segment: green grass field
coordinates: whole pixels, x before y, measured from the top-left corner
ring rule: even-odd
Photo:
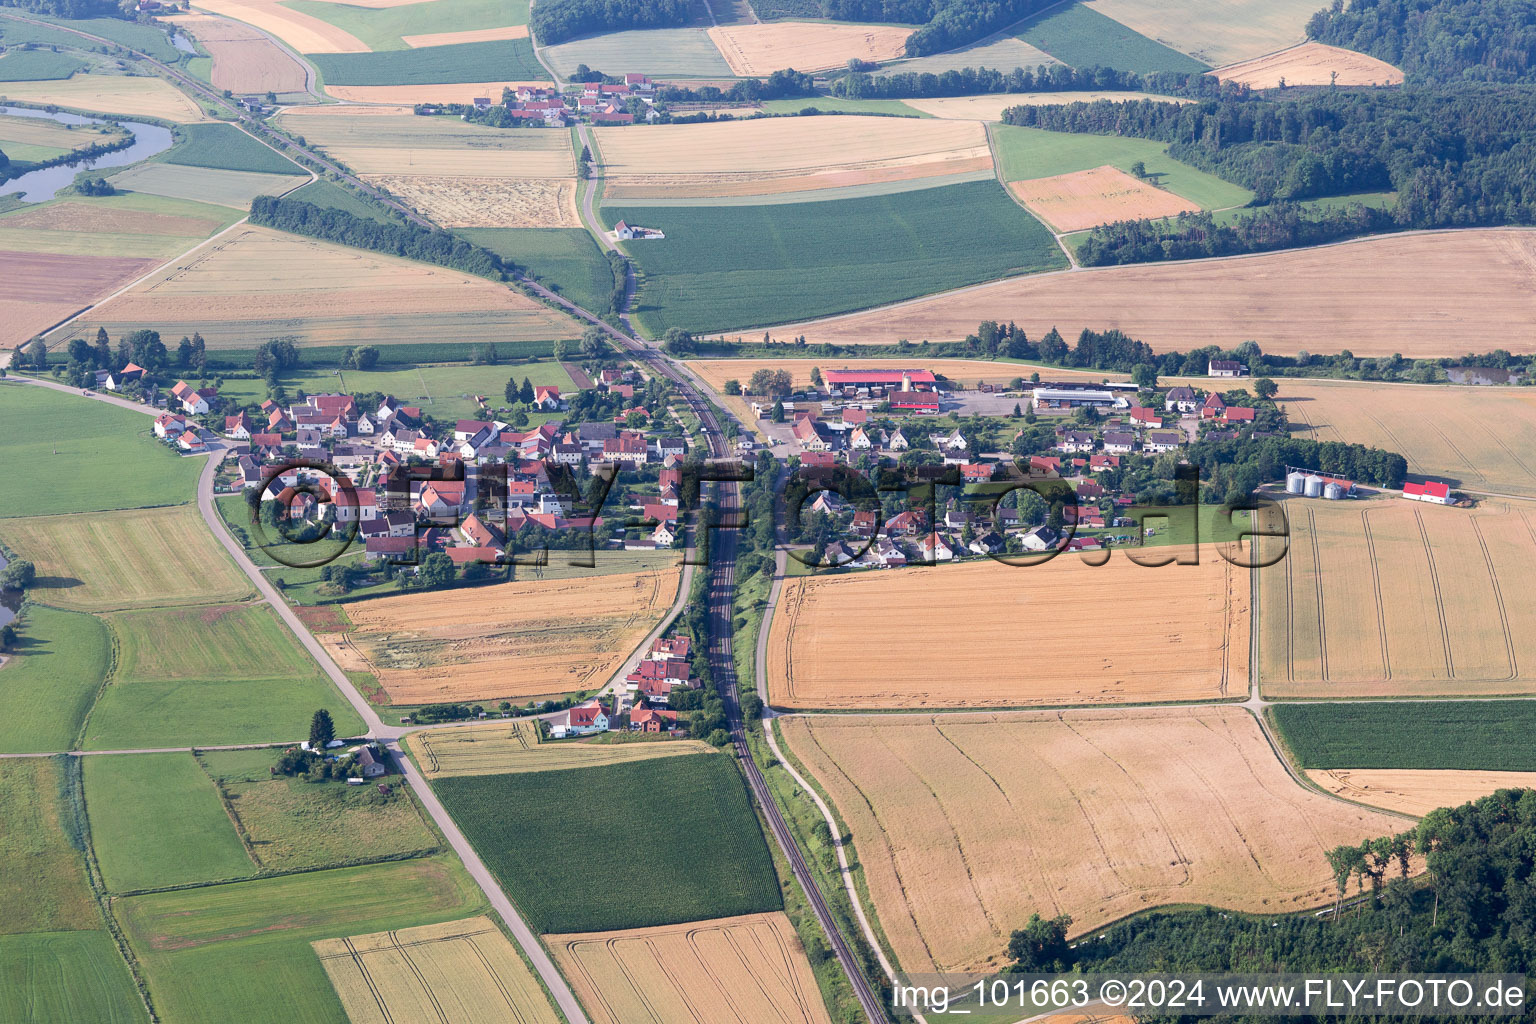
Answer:
[[[606,311],[613,286],[613,275],[605,257],[590,233],[582,229],[556,228],[459,228],[455,233],[506,258],[525,266],[543,282],[569,299],[599,315]]]
[[[85,790],[93,844],[106,888],[115,892],[246,877],[257,873],[212,783],[190,753],[100,756],[83,759]]]
[[[395,786],[387,796],[371,785],[354,787],[341,783],[315,784],[283,778],[225,784],[230,805],[245,829],[259,866],[265,871],[330,866],[348,862],[435,850],[438,844],[404,787]],[[276,760],[277,751],[267,751],[268,764]]]
[[[771,859],[741,777],[729,756],[687,755],[593,768],[508,775],[453,777],[438,780],[433,787],[486,863],[539,932],[565,932],[633,928],[781,909],[781,899]],[[612,872],[639,871],[634,880],[642,898],[618,898],[602,880]]]
[[[259,195],[280,194],[292,188],[302,180],[298,169],[282,175],[254,172],[234,171],[150,161],[129,168],[108,179],[118,188],[142,194],[178,198],[235,208],[246,214],[253,198]]]
[[[90,615],[53,609],[34,604],[29,606],[18,625],[20,639],[13,658],[0,669],[0,703],[6,710],[0,718],[0,752],[9,753],[72,750],[81,725],[96,698],[111,659],[110,636],[105,626]]]
[[[601,70],[622,67],[624,71],[660,77],[727,79],[736,77],[703,27],[693,27],[618,31],[576,39],[542,48],[542,56],[564,77],[570,77],[580,63]]]
[[[35,933],[22,935],[0,935],[0,1019],[11,1022],[91,1022],[95,1024],[133,1024],[147,1019],[127,967],[109,933],[104,930]]]
[[[528,39],[512,39],[370,53],[311,54],[306,56],[317,68],[327,85],[419,85],[493,81],[546,81],[550,77],[537,60]]]
[[[1005,180],[1009,182],[1047,177],[1111,165],[1128,172],[1135,161],[1143,161],[1150,179],[1156,184],[1209,210],[1246,205],[1253,197],[1250,191],[1168,157],[1164,144],[1153,141],[1112,136],[1050,132],[1037,129],[995,124],[991,129],[994,150]]]
[[[482,911],[484,899],[455,858],[438,857],[314,872],[126,898],[115,907],[145,973],[159,1013],[165,1021],[239,1021],[243,1024],[345,1024],[347,1016],[310,944],[313,940],[362,934],[459,919]]]
[[[109,39],[141,51],[158,60],[175,63],[180,54],[164,32],[152,26],[118,18],[63,19],[28,10],[25,14],[27,18],[53,26],[61,26]],[[7,19],[1,28],[6,46],[13,46],[24,42],[94,49],[100,45],[72,33],[39,25],[11,21]]]
[[[637,300],[639,318],[655,333],[674,326],[704,332],[744,329],[874,306],[1021,273],[1062,268],[1066,261],[1047,230],[1005,194],[994,180],[843,201],[752,207],[603,208],[601,216],[605,224],[623,218],[665,231],[666,239],[627,243],[644,276]]]
[[[178,457],[153,437],[151,417],[80,397],[74,397],[25,384],[0,382],[0,467],[0,518],[133,508],[191,500],[203,459]]]
[[[362,199],[346,189],[330,181],[320,179],[303,186],[293,192],[290,198],[325,208],[342,210],[353,215],[386,223],[397,222],[387,209]]]
[[[286,677],[315,672],[314,664],[267,605],[217,605],[123,612],[108,617],[118,641],[114,679],[123,682],[225,678],[235,678],[249,674]]]
[[[506,27],[527,24],[529,12],[528,0],[437,0],[429,5],[421,4],[376,8],[322,0],[291,0],[285,6],[320,19],[355,36],[375,51],[405,50],[409,48],[402,36]]]
[[[1114,20],[1079,3],[1074,3],[1063,7],[1056,7],[1030,20],[1014,32],[1017,37],[1067,64],[1078,67],[1107,67],[1122,71],[1144,74],[1162,71],[1197,72],[1208,70],[1208,65],[1146,37]]]
[[[1276,705],[1270,710],[1285,742],[1305,769],[1442,769],[1536,771],[1536,747],[1530,740],[1536,728],[1536,702],[1482,700],[1478,701],[1425,701],[1342,703],[1289,703]]]
[[[86,63],[70,55],[49,50],[13,51],[0,58],[0,82],[36,81],[64,79],[87,67]]]
[[[304,170],[269,147],[230,124],[188,124],[178,130],[186,134],[186,140],[168,151],[164,158],[167,163],[221,170],[290,175],[305,174]]]
[[[0,934],[100,929],[104,924],[88,883],[84,855],[86,838],[81,824],[66,801],[66,757],[32,759],[7,759],[0,762],[0,808],[4,809],[5,828],[0,829]]]
[[[951,51],[893,62],[875,74],[906,72],[938,75],[951,70],[960,70],[967,67],[991,69],[1008,72],[1020,67],[1029,69],[1061,63],[1052,56],[1018,38],[1003,35],[997,38],[979,41]]]

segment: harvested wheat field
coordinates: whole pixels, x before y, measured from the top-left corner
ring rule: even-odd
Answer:
[[[841,116],[816,118],[775,118],[698,124],[596,128],[598,160],[605,183],[604,202],[613,205],[636,198],[701,198],[775,194],[941,176],[992,169],[984,126],[976,122],[929,119]]]
[[[814,976],[793,926],[781,911],[676,925],[618,931],[544,936],[554,958],[596,1024],[734,1024],[746,1021],[779,1024],[831,1024]]]
[[[108,258],[47,253],[0,251],[0,280],[6,282],[0,300],[0,344],[7,348],[23,343],[99,299],[151,270],[159,261],[145,258]]]
[[[524,38],[528,37],[528,27],[523,25],[495,28],[408,35],[401,36],[402,40],[408,47],[416,48],[466,43]]]
[[[571,336],[574,323],[506,286],[448,269],[248,225],[238,229],[166,268],[71,326],[72,333],[94,333],[97,324],[150,326],[174,337],[198,328],[212,348],[247,347],[251,336],[296,335],[303,344],[324,343],[466,341],[490,332],[499,340],[540,340]]]
[[[294,9],[276,0],[197,0],[199,9],[247,23],[272,34],[300,53],[354,53],[369,52],[370,48],[355,36],[318,18]]]
[[[778,719],[788,746],[821,782],[851,832],[873,905],[901,968],[911,972],[998,967],[1012,932],[1031,915],[1071,914],[1076,935],[1146,908],[1173,903],[1207,903],[1236,910],[1279,913],[1324,903],[1336,893],[1324,852],[1334,846],[1403,830],[1402,818],[1345,804],[1303,788],[1288,776],[1250,714],[1236,709],[1099,710],[981,716],[816,716]]]
[[[429,1020],[444,1024],[472,1024],[493,1019],[528,1024],[557,1024],[558,1019],[545,992],[515,948],[489,917],[481,917],[353,937],[316,941],[311,944],[344,1007],[350,1024],[384,1024]]]
[[[1504,788],[1536,788],[1536,772],[1503,771],[1382,769],[1378,770],[1347,769],[1315,770],[1305,772],[1312,782],[1327,791],[1350,800],[1416,816],[1422,816],[1437,808],[1459,806]]]
[[[512,178],[436,177],[393,175],[363,175],[364,179],[401,199],[444,227],[549,228],[578,228],[582,226],[576,207],[574,178]]]
[[[336,99],[348,103],[410,104],[419,103],[471,103],[475,97],[500,96],[504,86],[515,90],[524,85],[543,88],[550,86],[548,81],[497,81],[492,82],[410,85],[352,86],[324,85],[325,92]]]
[[[769,702],[780,707],[857,709],[1027,706],[1198,700],[1246,695],[1248,687],[1249,578],[1207,548],[1198,565],[1140,566],[1118,553],[1101,567],[1064,554],[1044,564],[1017,567],[992,561],[786,580],[772,621],[768,649]],[[1086,621],[1114,621],[1115,627],[1089,639],[1074,630],[1058,628],[1063,599]],[[1186,552],[1166,547],[1144,553],[1159,558]]]
[[[251,593],[250,585],[221,549],[192,505],[147,509],[11,519],[0,525],[0,536],[13,551],[36,564],[38,580],[31,596],[42,603],[63,608],[93,612],[153,605],[239,601]]]
[[[325,634],[318,637],[345,667],[372,670],[396,704],[546,696],[602,686],[669,609],[676,595],[681,568],[672,569],[558,580],[516,582],[430,594],[414,594],[348,603],[345,608],[353,628],[345,634]]]
[[[569,133],[534,129],[497,129],[448,117],[414,116],[408,109],[384,108],[377,112],[363,106],[295,108],[284,112],[279,122],[287,129],[303,135],[306,141],[360,174],[410,175],[448,177],[575,178],[575,161]]]
[[[905,42],[912,29],[898,26],[794,22],[790,21],[711,27],[707,33],[737,76],[766,76],[774,71],[792,68],[803,73],[844,67],[852,57],[867,62],[884,62],[905,56]]]
[[[1199,212],[1201,206],[1108,165],[1093,169],[1038,179],[1011,182],[1008,187],[1029,209],[1057,231],[1063,232],[1081,230],[1121,220],[1172,217],[1185,212]]]
[[[520,721],[513,724],[480,727],[434,730],[411,734],[406,740],[426,777],[502,774],[594,767],[693,753],[712,753],[716,749],[696,740],[655,740],[599,743],[588,740],[541,741],[533,721]]]
[[[895,344],[898,340],[961,341],[983,319],[1018,322],[1033,338],[1056,326],[1068,338],[1084,329],[1118,328],[1162,351],[1184,351],[1209,344],[1229,348],[1251,338],[1267,352],[1290,355],[1317,349],[1319,337],[1345,338],[1355,356],[1402,355],[1411,359],[1463,354],[1467,337],[1498,337],[1516,352],[1536,352],[1536,337],[1528,329],[1536,314],[1536,233],[1520,229],[1476,229],[1378,237],[1310,249],[1245,257],[1052,273],[1011,279],[858,313],[776,327],[775,337],[805,335],[809,344]]]
[[[51,104],[98,113],[155,117],[180,123],[191,123],[207,120],[197,104],[164,80],[156,77],[120,76],[76,73],[68,79],[3,83],[3,94],[9,99],[44,105]]]
[[[212,58],[211,84],[217,89],[243,94],[272,92],[279,93],[302,92],[306,90],[306,72],[303,65],[255,28],[226,18],[208,15],[182,15],[164,20],[194,37]]]
[[[70,199],[28,206],[0,218],[0,239],[10,232],[21,230],[70,233],[152,235],[186,238],[209,237],[223,226],[223,222],[214,219],[140,209],[85,200]]]
[[[1118,102],[1149,100],[1160,102],[1188,103],[1190,100],[1138,92],[1062,91],[1056,92],[1013,93],[995,93],[972,96],[903,99],[906,105],[939,118],[990,121],[1000,121],[1004,110],[1014,106],[1054,105],[1107,100]]]
[[[1390,384],[1302,381],[1282,383],[1278,400],[1301,436],[1319,440],[1356,442],[1404,454],[1411,474],[1450,482],[1453,486],[1489,492],[1536,496],[1536,394],[1527,388],[1438,386],[1430,388]]]
[[[1284,502],[1290,533],[1288,554],[1276,564],[1259,570],[1259,658],[1262,691],[1269,696],[1302,697],[1518,694],[1532,691],[1536,664],[1536,605],[1522,598],[1528,581],[1536,576],[1536,512],[1519,503],[1487,505],[1474,511],[1388,499],[1347,503],[1299,499]]]
[[[1086,0],[1086,6],[1160,43],[1190,55],[1214,67],[1251,59],[1304,41],[1307,21],[1317,10],[1316,0],[1182,0],[1178,4],[1161,0]]]
[[[1217,69],[1214,73],[1220,80],[1237,82],[1258,89],[1277,88],[1282,80],[1287,86],[1329,85],[1337,73],[1336,85],[1345,86],[1397,85],[1403,82],[1403,73],[1392,65],[1363,53],[1310,41],[1300,45],[1259,58]]]

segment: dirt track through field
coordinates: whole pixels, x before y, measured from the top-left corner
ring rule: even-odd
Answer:
[[[1282,913],[1329,902],[1335,891],[1324,853],[1334,846],[1403,830],[1403,819],[1329,800],[1292,782],[1249,713],[1235,708],[1060,712],[985,716],[817,716],[780,719],[784,739],[826,788],[851,833],[875,909],[902,968],[911,971],[979,969],[1001,963],[1010,933],[1032,914],[1071,914],[1076,935],[1135,911],[1171,903],[1208,903],[1242,911]]]

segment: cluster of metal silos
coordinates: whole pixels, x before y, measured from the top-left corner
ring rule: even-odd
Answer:
[[[1336,481],[1328,481],[1316,474],[1309,474],[1299,471],[1290,471],[1286,478],[1286,493],[1314,498],[1323,498],[1327,500],[1342,500],[1346,495],[1346,488]]]

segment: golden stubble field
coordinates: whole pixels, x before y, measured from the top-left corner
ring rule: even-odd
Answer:
[[[696,740],[656,740],[598,743],[587,740],[541,742],[533,722],[522,721],[494,726],[433,730],[411,734],[406,741],[427,777],[521,773],[573,768],[594,767],[693,753],[712,753],[716,749]]]
[[[1209,344],[1229,348],[1251,338],[1267,352],[1289,355],[1326,348],[1319,339],[1340,338],[1356,356],[1440,357],[1464,354],[1468,338],[1494,337],[1512,351],[1536,352],[1529,324],[1536,319],[1536,234],[1527,229],[1476,229],[1387,236],[1305,250],[1169,264],[1104,268],[1021,277],[864,312],[773,328],[774,337],[805,336],[810,344],[893,344],[900,340],[961,341],[982,320],[1015,321],[1035,339],[1055,325],[1069,339],[1084,329],[1120,329],[1162,351],[1184,351]]]
[[[76,73],[68,79],[3,83],[3,95],[9,99],[130,116],[150,116],[181,123],[190,123],[208,120],[196,103],[165,80],[155,77]]]
[[[582,227],[575,201],[576,183],[574,178],[433,177],[428,176],[371,174],[362,176],[370,183],[381,187],[432,218],[437,224],[446,227],[547,228]]]
[[[1262,692],[1273,697],[1398,696],[1517,694],[1531,692],[1536,661],[1536,607],[1525,597],[1530,580],[1536,577],[1536,512],[1519,503],[1486,505],[1474,511],[1387,498],[1345,503],[1292,498],[1284,503],[1290,534],[1288,555],[1276,565],[1259,570],[1259,660]]]
[[[1174,5],[1163,0],[1089,0],[1085,5],[1152,39],[1215,66],[1254,58],[1304,41],[1305,25],[1317,8],[1313,0],[1182,0]]]
[[[211,83],[218,90],[228,89],[236,93],[301,92],[306,89],[305,67],[255,28],[226,18],[210,15],[190,14],[164,19],[194,37],[212,57]]]
[[[683,125],[600,127],[595,130],[607,202],[638,198],[698,198],[775,194],[958,174],[993,168],[983,124],[973,121],[847,116],[817,118],[776,118]]]
[[[558,1019],[544,991],[516,949],[488,916],[352,937],[316,941],[311,944],[344,1007],[350,1024],[392,1024],[404,1021],[433,1020],[459,1021],[504,1020],[527,1024],[557,1024]]]
[[[1033,914],[1071,914],[1076,935],[1146,908],[1175,903],[1207,903],[1239,911],[1280,913],[1325,903],[1336,893],[1324,852],[1337,845],[1402,831],[1406,823],[1398,817],[1342,803],[1299,786],[1286,773],[1251,715],[1240,709],[1207,708],[947,716],[816,716],[778,719],[788,745],[827,790],[850,831],[882,929],[906,971],[980,969],[1001,964],[1010,934]]]
[[[1058,231],[1074,231],[1120,220],[1173,217],[1185,212],[1199,212],[1200,206],[1154,186],[1112,166],[1106,165],[1095,169],[1037,179],[1012,182],[1007,186],[1029,209]]]
[[[1243,696],[1248,689],[1249,571],[1232,566],[1206,546],[1197,565],[1141,566],[1116,551],[1104,566],[1091,566],[1072,553],[1039,565],[1016,567],[991,561],[785,580],[768,639],[768,700],[776,706],[805,709],[978,708],[1201,700]],[[1142,557],[1159,558],[1181,553],[1176,547],[1141,551]]]
[[[1288,86],[1329,85],[1337,74],[1336,85],[1344,86],[1399,85],[1403,82],[1403,73],[1392,65],[1363,53],[1310,41],[1301,45],[1255,59],[1217,69],[1214,73],[1220,80],[1242,83],[1258,89],[1277,88],[1282,80]]]
[[[781,1024],[831,1024],[818,987],[796,932],[784,913],[776,912],[675,925],[611,932],[547,935],[545,939],[576,994],[596,1024],[734,1024],[745,1021]]]
[[[346,633],[317,636],[347,670],[372,671],[396,704],[554,695],[601,686],[673,604],[681,570],[674,568],[552,581],[515,582],[426,594],[409,594],[347,603],[345,609],[353,627]]]
[[[1536,773],[1511,771],[1382,769],[1310,769],[1306,773],[1310,781],[1329,792],[1354,801],[1416,816],[1422,816],[1437,808],[1459,806],[1504,788],[1536,788]]]
[[[1411,473],[1452,482],[1453,486],[1488,492],[1536,496],[1536,392],[1526,388],[1474,386],[1408,386],[1395,384],[1318,381],[1282,382],[1277,400],[1301,436],[1324,441],[1343,441],[1371,445],[1405,455]]]
[[[97,323],[150,325],[164,333],[201,329],[212,347],[237,347],[265,328],[267,337],[291,333],[312,344],[327,338],[328,323],[343,331],[355,323],[396,319],[376,341],[463,341],[464,336],[451,336],[453,326],[467,317],[492,321],[504,340],[538,340],[570,336],[575,328],[570,320],[504,285],[457,271],[248,225],[170,265],[122,295],[96,308],[72,330],[91,333]],[[253,323],[271,324],[269,328],[249,327]]]
[[[794,22],[772,22],[712,27],[707,32],[734,73],[740,76],[765,76],[774,71],[791,68],[804,73],[843,67],[853,57],[870,63],[888,61],[905,55],[904,42],[913,30],[899,26],[839,24]]]
[[[9,519],[0,524],[0,536],[13,551],[36,564],[38,581],[30,596],[51,606],[91,612],[151,605],[236,601],[251,594],[250,584],[226,556],[192,505],[158,508]]]
[[[355,36],[314,16],[294,9],[276,0],[199,0],[198,8],[255,26],[279,38],[299,53],[352,53],[369,52],[370,48]]]

